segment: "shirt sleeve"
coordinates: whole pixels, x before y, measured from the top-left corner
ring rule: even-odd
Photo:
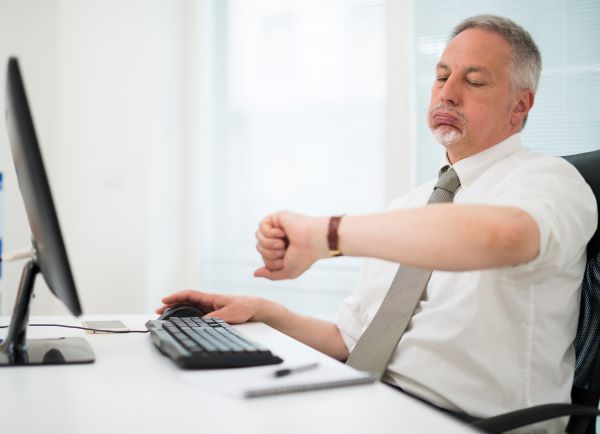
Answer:
[[[549,273],[557,272],[580,258],[596,229],[598,216],[595,197],[591,189],[575,167],[562,158],[554,157],[538,157],[515,171],[497,186],[491,197],[491,204],[496,205],[517,207],[528,213],[536,221],[540,235],[540,247],[538,255],[532,261],[510,268],[511,275],[523,279],[540,276],[539,270],[543,269]]]

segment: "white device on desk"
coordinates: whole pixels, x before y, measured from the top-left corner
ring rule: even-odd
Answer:
[[[122,321],[115,320],[91,321],[81,321],[84,327],[88,328],[87,333],[95,334],[98,333],[124,332],[130,331]]]
[[[36,276],[41,274],[52,292],[63,302],[73,315],[79,316],[82,312],[66,252],[31,114],[17,58],[10,58],[8,62],[6,84],[6,124],[18,182],[32,234],[32,251],[24,257],[28,260],[24,267],[8,332],[5,338],[0,345],[0,366],[84,363],[94,362],[92,349],[84,338],[78,337],[54,339],[26,339],[29,309]]]

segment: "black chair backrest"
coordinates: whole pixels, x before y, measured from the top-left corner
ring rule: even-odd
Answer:
[[[577,168],[585,180],[590,186],[596,198],[597,203],[600,204],[600,150],[588,152],[562,157],[565,159]],[[594,257],[600,250],[600,232],[598,229],[588,244],[588,259]]]
[[[577,333],[574,344],[576,355],[576,367],[574,384],[572,390],[572,397],[573,403],[597,407],[600,399],[600,359],[598,351],[600,344],[600,231],[596,230],[587,247],[587,263],[582,288],[580,311]],[[600,204],[600,150],[563,157],[576,167],[591,188],[596,198],[597,204]],[[595,420],[586,420],[587,429],[585,433],[595,433]]]

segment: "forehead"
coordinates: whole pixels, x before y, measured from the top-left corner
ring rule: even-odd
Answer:
[[[495,74],[503,75],[507,72],[511,54],[511,49],[507,41],[498,34],[479,29],[467,29],[452,39],[444,51],[440,59],[440,64],[446,65],[452,69],[470,69],[475,68],[488,70]]]

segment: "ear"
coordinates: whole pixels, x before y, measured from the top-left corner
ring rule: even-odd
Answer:
[[[512,112],[510,121],[511,125],[515,125],[521,128],[523,124],[524,120],[533,106],[535,97],[533,90],[524,90],[517,93],[516,98],[516,103],[514,107]]]

